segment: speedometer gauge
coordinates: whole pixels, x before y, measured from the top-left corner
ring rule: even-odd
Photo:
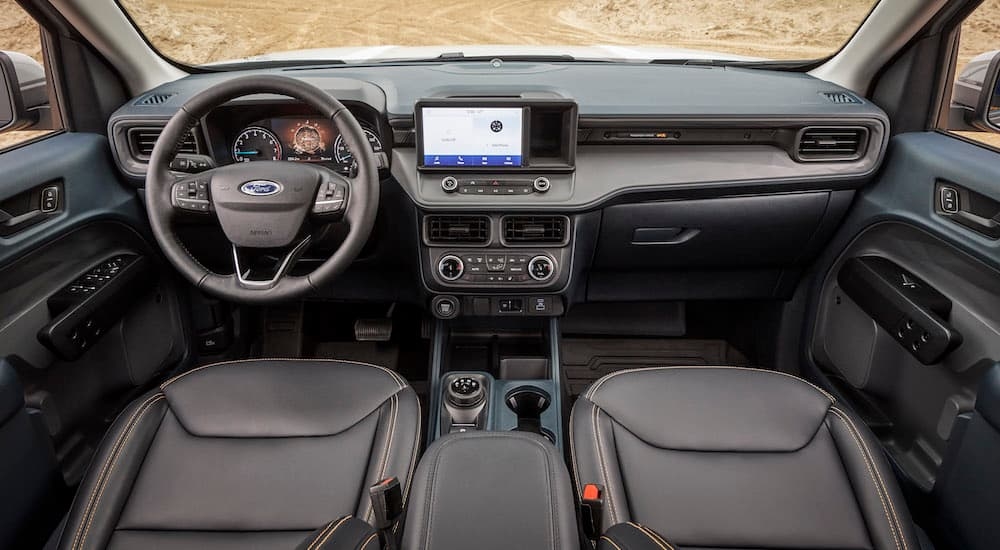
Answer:
[[[346,141],[342,135],[338,135],[335,144],[335,158],[338,163],[345,164],[351,164],[354,160],[353,155],[346,143]],[[381,142],[377,135],[371,130],[367,128],[363,128],[364,133],[373,152],[378,153],[383,151],[383,147]]]
[[[243,130],[235,140],[233,146],[233,157],[236,162],[244,162],[264,160],[282,160],[282,149],[279,141],[275,134],[264,128],[256,126],[252,126]]]

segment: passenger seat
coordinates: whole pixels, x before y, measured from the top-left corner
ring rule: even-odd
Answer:
[[[571,446],[578,494],[583,484],[603,485],[603,527],[633,522],[660,535],[675,547],[745,549],[777,548],[919,550],[915,530],[894,477],[874,437],[860,421],[829,394],[799,378],[777,372],[731,367],[666,367],[617,372],[598,380],[574,405],[571,420]]]

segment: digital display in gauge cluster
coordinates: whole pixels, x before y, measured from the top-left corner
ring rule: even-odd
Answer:
[[[353,161],[353,155],[339,131],[331,121],[320,118],[294,117],[284,117],[259,121],[244,129],[236,138],[233,145],[233,159],[238,162],[245,162],[261,160],[281,160],[299,162],[333,163],[343,165],[350,165]],[[383,146],[377,134],[370,128],[362,126],[365,135],[373,152],[383,152]]]

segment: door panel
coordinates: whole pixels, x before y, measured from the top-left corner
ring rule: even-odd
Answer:
[[[117,219],[134,228],[145,228],[146,216],[134,188],[130,188],[123,183],[112,163],[107,138],[93,134],[65,133],[35,143],[0,154],[0,202],[32,190],[46,187],[50,184],[61,183],[64,189],[59,206],[60,214],[13,234],[0,239],[0,267],[35,248],[40,244],[93,220],[102,219]]]
[[[902,468],[926,492],[932,488],[936,471],[942,461],[949,437],[959,415],[971,411],[977,384],[985,369],[982,359],[1000,358],[1000,273],[920,229],[899,222],[882,222],[867,229],[847,248],[833,268],[821,295],[817,332],[812,351],[814,358],[833,375],[843,391],[858,390],[871,399],[858,404],[890,449]],[[904,314],[889,327],[879,325],[858,302],[858,297],[846,291],[837,277],[850,260],[863,257],[888,259],[916,277],[894,282],[932,288],[940,292],[951,301],[950,311],[940,319],[962,336],[962,342],[938,361],[925,366],[909,347],[919,342],[920,334],[908,336],[903,327],[907,322],[918,322]]]
[[[145,214],[137,191],[123,183],[112,163],[107,141],[103,136],[67,133],[0,154],[0,202],[25,210],[43,206],[41,190],[57,184],[60,193],[55,211],[7,236],[0,236],[0,356],[13,366],[24,392],[24,404],[53,444],[63,477],[70,486],[79,480],[108,421],[116,415],[122,404],[180,362],[187,354],[188,342],[179,288],[150,239]],[[9,200],[29,196],[28,203]]]
[[[820,275],[813,287],[815,323],[807,329],[808,355],[806,363],[816,376],[824,377],[862,416],[879,437],[900,474],[915,495],[911,505],[926,527],[941,531],[941,493],[939,478],[951,470],[968,421],[975,416],[977,390],[1000,354],[1000,242],[981,231],[982,224],[970,224],[954,216],[954,194],[942,201],[941,182],[961,190],[960,207],[980,213],[1000,199],[1000,154],[938,133],[897,135],[890,143],[888,158],[879,177],[861,193],[835,239],[817,265]],[[951,346],[940,340],[950,329],[955,339]],[[858,284],[858,277],[877,281],[873,284]],[[926,327],[939,325],[946,328],[944,334]],[[921,347],[941,345],[931,353]]]

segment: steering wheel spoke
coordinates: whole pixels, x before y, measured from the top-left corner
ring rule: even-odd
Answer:
[[[212,176],[211,171],[181,178],[173,183],[170,195],[174,211],[179,213],[208,214],[214,211],[210,191]]]
[[[309,246],[312,239],[311,235],[307,235],[292,247],[276,264],[273,275],[267,279],[252,279],[251,274],[253,270],[252,266],[245,265],[241,262],[239,248],[233,243],[232,252],[235,276],[239,285],[244,288],[256,290],[266,290],[274,287],[279,281],[285,277]]]

